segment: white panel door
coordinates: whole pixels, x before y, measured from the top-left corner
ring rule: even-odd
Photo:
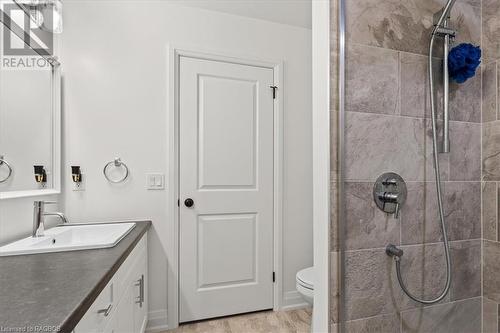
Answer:
[[[180,127],[180,322],[189,321],[273,308],[273,98],[272,93],[273,69],[222,62],[180,57],[180,89],[179,93]]]

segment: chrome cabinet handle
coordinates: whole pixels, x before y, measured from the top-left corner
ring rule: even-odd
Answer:
[[[5,160],[3,155],[0,155],[0,166],[4,165],[8,170],[8,173],[6,177],[2,179],[0,179],[0,183],[4,183],[5,182],[11,177],[13,170],[10,164]]]
[[[141,308],[145,300],[145,291],[144,280],[144,276],[142,273],[140,280],[139,278],[135,284],[135,286],[139,286],[139,296],[135,298],[137,298],[136,302]]]
[[[105,309],[101,309],[96,312],[99,314],[103,314],[106,318],[109,315],[112,309],[112,304],[108,304],[110,305]]]

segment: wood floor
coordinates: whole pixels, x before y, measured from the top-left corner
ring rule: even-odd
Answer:
[[[268,311],[239,315],[191,323],[181,325],[176,329],[167,331],[163,333],[203,333],[207,332],[220,333],[310,333],[311,309],[299,309],[290,311],[278,312]]]

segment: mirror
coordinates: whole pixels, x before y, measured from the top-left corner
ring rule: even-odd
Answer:
[[[26,196],[50,194],[59,192],[59,155],[60,145],[59,141],[60,121],[58,97],[59,93],[58,72],[57,65],[51,64],[47,56],[41,56],[31,48],[27,44],[5,25],[1,25],[0,40],[3,49],[0,70],[0,199]],[[22,50],[21,56],[10,55],[5,51],[6,47],[16,50]]]

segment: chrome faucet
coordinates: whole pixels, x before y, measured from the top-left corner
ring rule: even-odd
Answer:
[[[33,222],[33,226],[32,237],[39,237],[44,236],[45,227],[44,224],[44,216],[58,216],[62,220],[63,224],[69,223],[66,217],[63,213],[57,212],[44,212],[45,204],[54,204],[57,202],[34,201]]]

